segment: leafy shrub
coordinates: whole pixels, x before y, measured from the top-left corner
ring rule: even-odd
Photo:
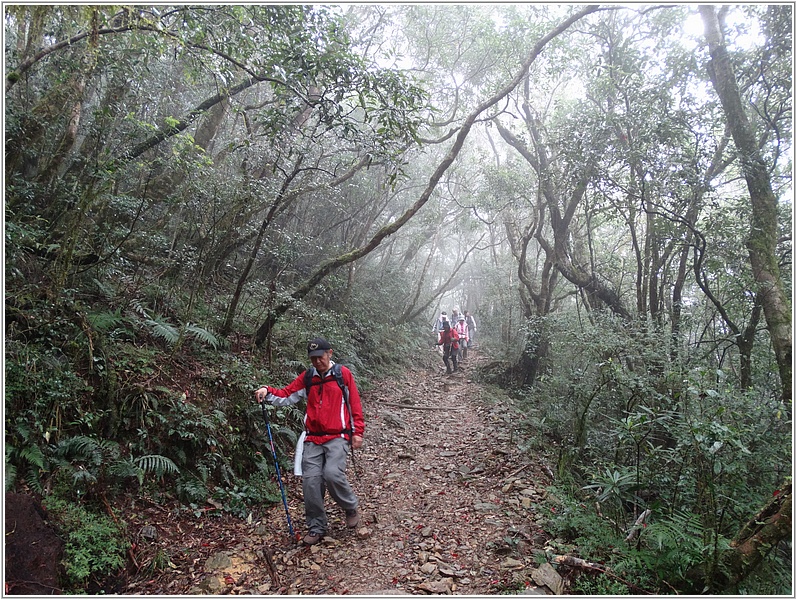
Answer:
[[[126,553],[129,546],[124,527],[118,524],[109,516],[93,512],[86,507],[51,495],[46,501],[46,507],[66,541],[64,561],[66,580],[65,589],[75,593],[84,593],[91,582],[102,586],[104,578],[126,565]]]
[[[242,483],[217,489],[212,497],[222,503],[223,510],[244,519],[251,511],[251,507],[255,505],[270,504],[282,501],[277,484],[271,481],[265,473],[257,472],[246,481]]]

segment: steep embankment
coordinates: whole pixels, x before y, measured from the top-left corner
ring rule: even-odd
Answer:
[[[275,506],[250,523],[228,517],[175,522],[171,514],[150,505],[141,512],[161,532],[159,538],[141,543],[162,545],[172,563],[160,573],[142,573],[122,593],[197,594],[395,594],[448,593],[478,595],[547,584],[561,593],[562,582],[549,566],[538,570],[533,555],[545,546],[544,488],[550,481],[548,467],[520,452],[512,424],[517,419],[508,401],[492,397],[489,390],[470,379],[481,358],[473,352],[460,372],[445,376],[437,353],[430,353],[428,369],[407,373],[404,378],[364,395],[367,445],[355,455],[357,475],[350,476],[363,510],[363,524],[355,531],[346,530],[340,510],[328,499],[331,530],[319,545],[309,548],[289,538],[283,505]],[[303,510],[300,480],[289,473],[287,487],[290,513],[297,535],[303,533]]]

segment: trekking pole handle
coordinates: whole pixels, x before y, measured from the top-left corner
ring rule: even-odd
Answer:
[[[262,405],[266,402],[266,398],[268,394],[268,387],[264,386],[259,387],[254,393],[256,401]]]

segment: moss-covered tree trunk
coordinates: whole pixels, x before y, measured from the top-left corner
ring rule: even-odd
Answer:
[[[792,353],[791,320],[790,302],[784,291],[780,275],[776,249],[778,234],[778,203],[772,188],[768,170],[759,150],[752,126],[746,114],[729,55],[723,39],[718,16],[714,7],[702,5],[700,9],[711,58],[708,68],[713,85],[719,97],[740,157],[741,165],[750,196],[752,214],[747,245],[753,271],[776,358],[783,390],[782,397],[787,401],[791,401]]]
[[[695,581],[708,579],[707,584],[712,593],[734,593],[739,585],[754,572],[770,551],[781,543],[791,539],[792,525],[792,493],[791,486],[787,485],[775,493],[769,503],[742,528],[733,541],[729,550],[725,551],[721,557],[722,567],[709,577],[704,574],[696,578]]]

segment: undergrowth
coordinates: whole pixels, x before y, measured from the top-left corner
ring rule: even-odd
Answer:
[[[127,552],[130,545],[125,527],[115,521],[112,517],[85,506],[78,502],[67,500],[51,494],[46,501],[46,507],[56,526],[65,542],[63,562],[65,577],[63,588],[70,593],[86,593],[92,583],[99,593],[103,593],[102,585],[107,578],[126,566]]]

